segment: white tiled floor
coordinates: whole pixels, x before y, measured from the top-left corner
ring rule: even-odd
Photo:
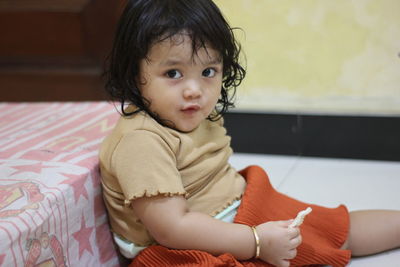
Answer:
[[[345,204],[349,210],[372,209],[393,209],[400,210],[400,162],[394,162],[359,160],[333,159],[286,156],[235,153],[231,159],[232,165],[239,170],[249,165],[259,165],[266,170],[274,187],[279,191],[303,201],[330,207],[334,207],[340,204]],[[348,266],[353,267],[400,267],[400,249],[391,251],[367,257],[354,258]]]

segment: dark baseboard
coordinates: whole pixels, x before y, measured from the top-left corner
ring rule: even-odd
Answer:
[[[364,159],[379,160],[400,161],[400,117],[376,116],[350,116],[275,114],[230,112],[224,116],[227,130],[232,139],[232,146],[235,152],[292,155],[319,157]]]

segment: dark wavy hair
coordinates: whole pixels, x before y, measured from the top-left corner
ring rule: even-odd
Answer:
[[[224,18],[219,9],[211,0],[128,0],[119,21],[111,53],[108,58],[104,75],[106,82],[105,87],[112,100],[121,102],[121,111],[124,116],[129,116],[140,111],[145,111],[158,121],[162,123],[161,119],[149,110],[150,102],[142,96],[138,87],[137,80],[140,71],[139,66],[140,61],[147,58],[148,53],[154,44],[181,33],[189,34],[191,41],[194,55],[198,49],[207,45],[219,52],[223,62],[223,79],[220,96],[214,111],[207,119],[214,121],[218,120],[229,108],[234,106],[234,98],[237,88],[245,77],[246,71],[239,63],[240,45],[235,39],[233,30]],[[127,112],[124,108],[126,104],[134,104],[137,108],[134,112]]]

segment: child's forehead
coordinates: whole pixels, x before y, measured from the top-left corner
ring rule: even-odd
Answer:
[[[157,61],[160,63],[171,63],[171,61],[190,61],[194,62],[199,60],[202,61],[211,62],[216,64],[221,62],[221,55],[217,50],[213,49],[210,43],[206,42],[201,44],[193,42],[190,35],[184,34],[176,34],[174,35],[163,39],[155,43],[151,46],[148,54],[147,59],[151,61]]]

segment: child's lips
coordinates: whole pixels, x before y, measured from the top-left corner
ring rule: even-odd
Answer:
[[[185,106],[180,110],[186,114],[192,114],[198,111],[199,109],[200,111],[200,106],[196,104],[193,104]]]

